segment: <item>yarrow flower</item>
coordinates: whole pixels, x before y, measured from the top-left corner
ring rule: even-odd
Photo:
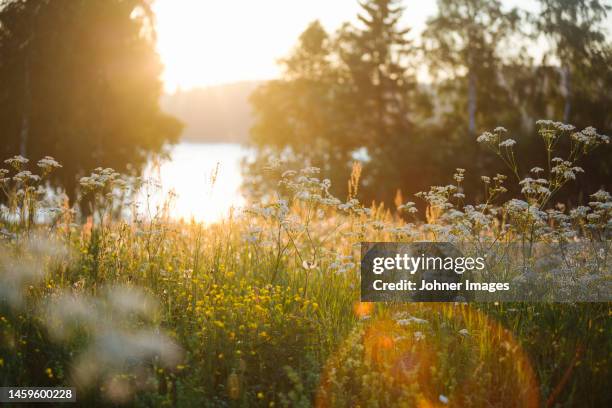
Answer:
[[[5,160],[4,162],[12,166],[15,170],[20,170],[22,166],[28,163],[29,161],[28,159],[20,155],[17,155]]]
[[[414,202],[409,201],[404,204],[403,204],[398,207],[398,211],[403,211],[412,214],[417,213],[418,211],[416,207]]]
[[[499,143],[499,146],[502,147],[511,147],[516,144],[516,141],[513,139],[507,139]]]
[[[60,168],[63,166],[57,162],[53,157],[49,156],[46,156],[37,162],[37,166],[43,169],[48,171],[53,169]]]
[[[40,181],[40,176],[32,174],[29,170],[25,170],[18,173],[14,176],[13,175],[13,180],[18,181],[16,182],[26,183],[29,181],[33,181],[35,182]]]
[[[478,136],[477,141],[479,143],[487,143],[491,142],[495,140],[496,136],[489,132],[485,132]]]

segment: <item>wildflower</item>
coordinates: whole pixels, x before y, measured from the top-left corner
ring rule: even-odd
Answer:
[[[411,323],[420,324],[427,324],[428,322],[427,320],[418,318],[411,316],[408,317],[403,319],[400,319],[396,320],[397,324],[401,326],[405,326],[411,324]]]
[[[530,205],[526,202],[522,200],[516,199],[512,199],[506,203],[506,206],[510,212],[511,211],[518,212],[526,210],[529,206]]]
[[[513,139],[507,139],[499,143],[499,146],[502,147],[511,147],[516,144],[516,141]]]
[[[534,167],[529,171],[532,173],[536,174],[540,173],[544,171],[545,170],[539,167]]]
[[[589,196],[598,201],[605,202],[610,201],[611,197],[610,193],[602,189],[601,189],[594,193]]]
[[[414,337],[416,341],[420,341],[425,339],[425,333],[424,335],[421,331],[417,331],[415,332],[414,333]]]
[[[545,120],[541,119],[536,121],[536,125],[542,127],[547,127],[553,125],[554,122],[550,120]]]
[[[494,129],[494,132],[499,133],[506,133],[508,132],[506,128],[499,126]]]
[[[16,182],[26,183],[29,181],[33,181],[35,182],[40,181],[40,176],[32,174],[30,171],[24,170],[26,171],[21,171],[14,176],[13,175],[13,180],[18,181]]]
[[[37,166],[41,168],[46,171],[50,171],[57,168],[61,168],[63,166],[57,162],[53,157],[49,156],[46,156],[37,162]]]
[[[458,168],[457,167],[456,172],[453,176],[454,179],[459,183],[460,183],[464,180],[464,176],[465,170],[466,169]]]
[[[449,402],[449,398],[442,394],[440,394],[439,397],[439,401],[444,404],[448,404]]]
[[[469,336],[469,332],[468,330],[464,328],[459,331],[459,335],[460,334],[463,336]]]
[[[398,209],[400,211],[404,211],[411,214],[418,212],[417,208],[415,207],[415,203],[410,201],[411,202],[406,202],[406,203],[399,206]]]
[[[302,267],[307,270],[315,269],[318,265],[316,261],[312,261],[312,262],[305,260],[304,260],[302,264]]]
[[[491,142],[495,140],[495,136],[491,133],[489,132],[485,132],[478,136],[477,141],[479,143],[487,143]]]
[[[17,155],[5,160],[4,162],[10,165],[16,170],[20,170],[23,165],[28,164],[29,160],[20,155]]]

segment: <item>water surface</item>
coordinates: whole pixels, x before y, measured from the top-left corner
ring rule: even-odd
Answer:
[[[225,217],[231,207],[239,207],[244,204],[244,199],[239,190],[242,182],[240,167],[241,160],[248,155],[248,150],[239,144],[225,143],[199,143],[183,142],[172,147],[169,160],[163,161],[159,164],[151,164],[145,172],[145,176],[160,181],[160,189],[148,200],[155,206],[172,191],[176,195],[170,214],[175,218],[194,219],[198,221],[213,222]]]

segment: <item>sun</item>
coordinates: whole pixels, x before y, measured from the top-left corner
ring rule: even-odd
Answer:
[[[254,28],[256,21],[254,13],[262,12],[255,7],[255,2],[242,2],[238,8],[234,2],[212,2],[200,0],[158,0],[153,7],[156,15],[157,39],[157,49],[164,65],[163,80],[168,91],[232,82],[237,80],[264,79],[276,76],[277,70],[273,57],[261,58],[275,53],[269,32],[257,32]]]

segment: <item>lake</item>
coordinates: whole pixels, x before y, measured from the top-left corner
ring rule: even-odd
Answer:
[[[183,142],[171,147],[170,159],[156,164],[151,164],[145,171],[145,177],[159,181],[160,188],[152,195],[150,201],[153,205],[157,205],[171,192],[176,194],[170,214],[175,218],[193,219],[209,223],[217,221],[227,215],[231,207],[241,207],[244,203],[244,199],[239,190],[242,182],[240,164],[242,159],[248,156],[249,149],[239,144],[227,143],[199,143]],[[143,194],[141,200],[146,200],[146,194]]]

